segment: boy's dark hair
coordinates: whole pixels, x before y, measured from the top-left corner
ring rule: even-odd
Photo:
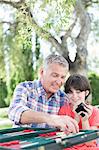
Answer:
[[[80,90],[81,92],[84,91],[88,90],[89,92],[89,94],[84,98],[86,99],[89,95],[91,92],[91,88],[90,84],[88,80],[85,76],[78,74],[73,74],[75,75],[70,75],[66,82],[64,86],[64,89],[66,93],[70,93],[71,92],[71,88],[74,88],[76,90]]]

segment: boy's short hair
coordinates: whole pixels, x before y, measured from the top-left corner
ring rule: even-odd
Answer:
[[[91,92],[91,87],[89,81],[85,76],[78,74],[72,74],[74,75],[70,75],[66,82],[65,81],[64,89],[66,93],[68,93],[72,90],[70,89],[73,88],[76,90],[84,91],[88,90],[89,92],[89,94],[84,98],[86,99],[89,95]]]

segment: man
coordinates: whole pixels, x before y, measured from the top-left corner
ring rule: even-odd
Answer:
[[[68,62],[61,56],[52,54],[47,57],[44,62],[43,66],[40,71],[40,78],[39,80],[31,81],[24,82],[19,84],[16,88],[14,92],[13,100],[10,106],[9,111],[9,118],[13,121],[15,125],[21,126],[26,125],[33,127],[57,127],[67,131],[67,132],[71,132],[75,133],[79,131],[78,126],[76,121],[70,117],[66,116],[59,116],[58,113],[59,110],[62,105],[67,102],[68,104],[68,100],[66,94],[60,90],[60,87],[64,84],[66,75],[68,72]]]

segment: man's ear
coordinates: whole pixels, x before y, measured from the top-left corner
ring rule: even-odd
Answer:
[[[88,96],[89,95],[89,91],[87,90],[86,89],[85,96]]]
[[[43,74],[43,67],[40,67],[39,72],[40,78]]]

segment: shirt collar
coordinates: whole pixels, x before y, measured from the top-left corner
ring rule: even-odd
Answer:
[[[39,82],[38,80],[38,88],[37,89],[39,97],[43,95],[46,95],[46,92],[43,87],[40,80]]]
[[[46,92],[42,85],[40,80],[39,79],[38,86],[38,93],[39,97],[42,97],[43,95],[46,96]],[[60,100],[60,91],[59,90],[49,98],[49,100],[53,98],[54,101],[54,99],[59,102]]]

